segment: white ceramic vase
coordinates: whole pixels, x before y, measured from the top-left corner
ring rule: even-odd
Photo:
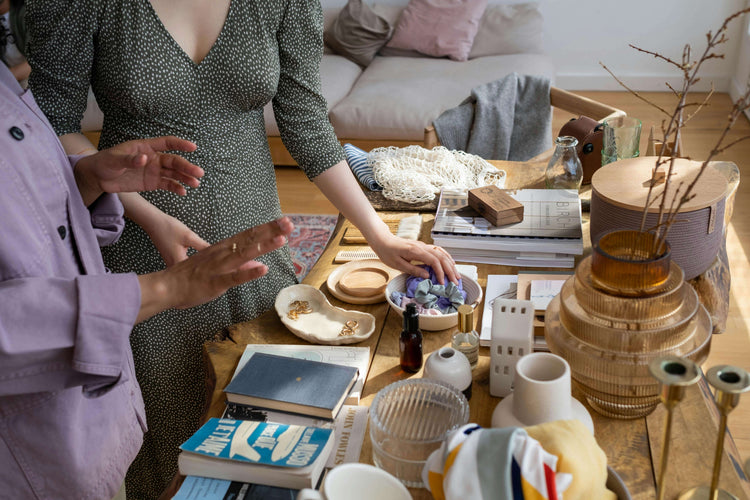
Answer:
[[[466,356],[462,353],[450,347],[444,347],[431,353],[428,357],[424,367],[423,378],[443,381],[450,384],[462,392],[468,400],[471,396],[472,372],[470,364]]]
[[[536,352],[523,356],[517,361],[513,383],[513,393],[502,400],[495,408],[492,418],[492,427],[518,426],[523,427],[559,420],[578,419],[588,427],[593,435],[594,429],[591,417],[585,407],[571,395],[571,373],[569,365],[562,357],[549,353]]]

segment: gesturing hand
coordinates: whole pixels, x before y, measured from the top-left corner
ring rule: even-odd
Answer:
[[[251,280],[259,278],[267,273],[268,268],[260,262],[253,260],[261,255],[281,247],[285,244],[294,227],[287,216],[247,230],[221,241],[162,271],[139,276],[142,296],[141,309],[137,321],[141,321],[167,308],[189,308],[216,298],[232,287]]]
[[[196,149],[196,145],[189,141],[170,136],[129,141],[80,159],[75,167],[76,181],[86,204],[90,204],[104,192],[113,193],[147,191],[161,189],[170,191],[180,195],[186,195],[186,190],[183,184],[192,187],[198,187],[200,179],[204,173],[202,169],[176,154],[163,153],[163,151],[178,151],[191,152]]]

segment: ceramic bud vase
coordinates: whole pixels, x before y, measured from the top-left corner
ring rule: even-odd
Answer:
[[[566,359],[570,366],[573,380],[581,390],[594,410],[606,416],[617,418],[636,418],[649,414],[659,402],[659,384],[649,373],[648,364],[654,359],[669,355],[687,358],[699,364],[706,359],[710,347],[711,320],[693,288],[685,282],[682,269],[670,259],[669,245],[656,239],[652,233],[626,230],[618,230],[603,234],[592,247],[592,255],[584,258],[576,268],[574,275],[566,281],[560,292],[548,305],[545,316],[545,338],[550,351]]]
[[[571,396],[571,373],[569,365],[563,358],[551,353],[537,352],[520,357],[517,362],[513,382],[513,392],[499,403],[493,412],[492,427],[529,426],[558,420],[579,419],[594,434],[593,421],[584,406]]]
[[[463,393],[467,400],[471,399],[472,385],[472,370],[468,359],[464,354],[450,347],[444,347],[431,353],[426,362],[424,367],[423,378],[443,381],[450,384]]]

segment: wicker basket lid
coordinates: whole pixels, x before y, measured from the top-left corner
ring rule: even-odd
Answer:
[[[642,211],[646,204],[651,176],[657,157],[647,156],[616,161],[598,169],[592,177],[592,190],[601,198],[608,203],[621,208]],[[679,212],[690,212],[714,205],[726,196],[728,187],[726,177],[710,166],[704,171],[693,190],[695,196],[681,207]],[[681,186],[680,190],[681,194],[697,175],[702,162],[685,159],[676,159],[673,173],[667,194],[667,202],[670,203],[676,189]],[[654,188],[651,199],[653,200],[663,192],[665,184],[661,183]],[[659,203],[653,203],[648,212],[659,213]],[[660,167],[666,172],[668,165]]]

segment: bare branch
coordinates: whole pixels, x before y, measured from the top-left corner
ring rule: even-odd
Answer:
[[[602,62],[598,62],[617,82],[619,84],[629,92],[636,97],[640,99],[646,103],[654,107],[669,117],[672,114],[667,111],[644,97],[636,91],[630,88],[623,82],[606,66]]]
[[[636,50],[650,55],[657,59],[661,59],[675,66],[681,70],[685,69],[684,68],[684,64],[680,64],[668,57],[662,55],[658,53],[641,48],[632,44],[628,45]]]

